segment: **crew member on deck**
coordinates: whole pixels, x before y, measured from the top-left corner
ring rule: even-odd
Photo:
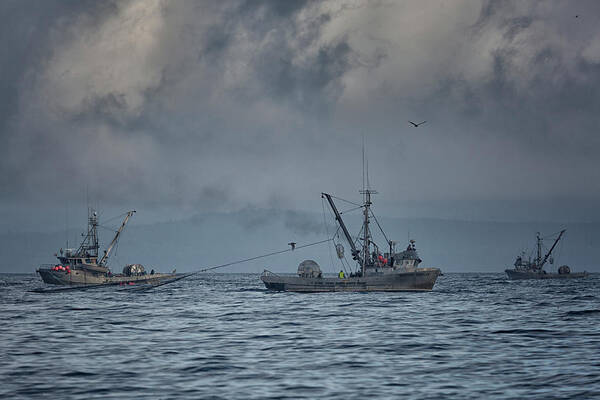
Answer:
[[[340,279],[344,279],[345,278],[345,274],[344,274],[343,270],[340,270],[339,274],[338,275]]]

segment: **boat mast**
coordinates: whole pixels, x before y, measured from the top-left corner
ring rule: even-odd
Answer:
[[[365,140],[363,135],[362,159],[363,163],[363,187],[360,193],[364,195],[364,209],[363,232],[364,232],[363,243],[362,276],[366,277],[366,268],[367,264],[371,264],[370,255],[370,244],[371,238],[369,226],[369,221],[371,200],[370,195],[378,193],[375,191],[370,189],[368,170],[368,159],[365,161]],[[366,188],[365,185],[365,177],[366,179]],[[365,171],[365,164],[366,166],[366,174]]]
[[[119,237],[129,219],[136,211],[134,210],[126,213],[126,215],[120,227],[117,231],[115,236],[108,247],[99,263],[99,265],[104,265],[111,251],[118,240]]]
[[[98,252],[99,246],[98,241],[97,230],[98,222],[97,213],[94,209],[88,208],[88,232],[77,251],[77,254],[81,256],[87,256],[98,257]],[[87,252],[91,250],[91,253]]]
[[[554,243],[548,252],[544,257],[544,258],[541,262],[540,267],[541,267],[545,264],[551,253],[566,230],[562,230],[558,236]]]
[[[541,268],[541,254],[542,240],[540,236],[540,232],[538,232],[536,233],[537,241],[537,249],[536,266],[539,268]]]
[[[364,206],[364,213],[363,230],[364,234],[363,241],[363,253],[362,274],[363,278],[365,276],[366,268],[367,263],[369,259],[370,249],[370,236],[371,238],[369,227],[369,208],[371,204],[370,197],[371,191],[367,189],[360,192],[365,195]]]

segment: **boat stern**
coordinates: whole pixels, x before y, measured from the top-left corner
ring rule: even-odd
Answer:
[[[285,291],[285,284],[279,275],[265,269],[260,278],[265,285],[268,290],[281,291]]]

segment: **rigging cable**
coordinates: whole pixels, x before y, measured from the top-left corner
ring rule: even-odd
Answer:
[[[362,234],[364,227],[365,226],[361,226],[361,228],[354,242],[355,247],[359,245],[359,242],[363,239],[359,236]],[[361,245],[362,247],[362,244]]]
[[[287,249],[273,252],[257,256],[231,262],[219,265],[208,267],[189,273],[183,275],[158,284],[147,287],[138,288],[138,290],[148,290],[184,279],[194,275],[213,270],[258,259],[293,251],[289,248]],[[81,286],[71,286],[66,288],[38,289],[31,290],[30,292],[42,293],[78,290],[85,290],[109,286],[119,285],[119,283],[111,283],[107,284],[103,283],[102,284]],[[327,239],[295,247],[296,250],[324,243],[331,241],[334,238],[329,238]]]
[[[113,228],[105,226],[98,224],[97,227],[104,229],[105,229],[114,233],[118,232],[118,230],[116,230]]]
[[[374,213],[370,209],[371,213],[371,214],[375,220],[379,228],[383,235],[386,240],[387,244],[389,245],[390,242],[382,228],[377,219]]]
[[[102,222],[107,223],[117,219],[122,219],[127,213],[127,212],[113,217]],[[99,212],[98,215],[98,220],[100,220],[102,216]],[[97,225],[100,226],[100,224]],[[109,229],[111,228],[106,228]]]
[[[290,248],[282,250],[244,259],[231,262],[215,266],[207,267],[184,275],[156,285],[144,289],[150,289],[172,283],[185,278],[205,272],[221,268],[254,260],[284,253],[294,251]],[[324,240],[319,241],[300,246],[296,246],[295,249],[296,250],[328,242],[333,240],[333,238],[329,238]]]
[[[545,240],[543,239],[553,238],[559,234],[560,234],[561,231],[557,231],[557,232],[544,236],[541,237],[541,239]]]
[[[341,201],[343,201],[356,206],[359,207],[363,207],[363,205],[356,203],[353,202],[330,194],[331,197]]]
[[[340,215],[354,211],[364,207],[364,206],[360,205],[362,206],[358,206],[354,208],[351,208],[351,209],[340,212],[339,213]]]

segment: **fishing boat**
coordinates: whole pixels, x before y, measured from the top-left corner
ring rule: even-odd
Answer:
[[[87,234],[81,234],[85,237],[77,249],[61,249],[55,255],[58,260],[58,264],[45,264],[39,267],[36,271],[45,283],[57,285],[104,285],[146,283],[155,283],[176,277],[175,271],[171,273],[156,273],[153,269],[149,274],[141,264],[130,264],[125,266],[120,274],[113,274],[107,265],[108,259],[128,221],[134,215],[135,211],[128,211],[125,215],[124,219],[112,240],[102,256],[99,255],[99,243],[97,231],[98,225],[98,213],[90,208],[88,212],[88,227]]]
[[[297,275],[284,275],[265,270],[261,276],[262,281],[268,289],[278,291],[307,292],[329,292],[414,291],[431,291],[441,271],[437,268],[419,268],[421,261],[417,252],[414,240],[410,240],[406,250],[396,252],[396,242],[388,240],[379,223],[371,210],[371,195],[378,192],[365,188],[361,192],[364,198],[363,204],[357,208],[363,208],[362,229],[355,239],[351,236],[334,202],[332,194],[322,193],[322,198],[326,199],[333,213],[341,231],[351,250],[351,256],[354,263],[354,271],[344,254],[344,248],[341,242],[335,244],[336,253],[346,271],[341,270],[337,277],[328,277],[324,276],[318,264],[312,260],[305,260],[298,266]],[[387,242],[386,251],[382,251],[380,247],[375,243],[370,229],[371,217],[375,220]]]
[[[547,272],[544,268],[547,262],[553,264],[552,252],[567,230],[561,230],[555,240],[553,244],[546,254],[542,257],[543,242],[544,238],[541,237],[539,232],[537,232],[536,239],[536,256],[532,261],[531,257],[527,257],[525,252],[518,256],[514,264],[515,269],[506,269],[505,272],[510,280],[537,279],[570,279],[587,277],[588,273],[586,271],[578,273],[572,273],[569,266],[563,265],[558,268],[557,273]]]

